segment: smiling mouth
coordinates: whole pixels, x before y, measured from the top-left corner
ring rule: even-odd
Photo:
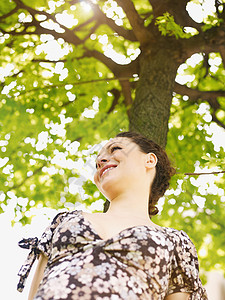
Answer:
[[[107,172],[110,170],[114,169],[116,167],[109,167],[111,168],[107,168],[106,171],[105,169],[101,175],[102,176]]]
[[[100,178],[106,173],[111,170],[117,167],[116,165],[112,166],[114,165],[107,167],[104,169],[103,167],[103,171],[100,172]]]

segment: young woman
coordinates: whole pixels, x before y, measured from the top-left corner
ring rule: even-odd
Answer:
[[[206,300],[207,296],[199,278],[197,254],[195,248],[186,233],[174,229],[162,227],[153,223],[150,217],[158,213],[156,203],[168,188],[170,177],[175,173],[164,150],[155,143],[138,134],[129,132],[119,134],[108,142],[99,153],[96,163],[96,173],[94,177],[95,184],[101,192],[111,202],[107,212],[91,214],[80,211],[67,212],[58,214],[44,233],[39,241],[32,239],[24,242],[24,247],[29,246],[32,250],[25,265],[20,269],[21,280],[19,284],[19,290],[23,289],[23,282],[26,277],[35,256],[39,255],[39,261],[30,291],[29,300],[76,299],[88,300],[95,299],[112,300],[127,299],[136,300],[140,299],[169,300]]]

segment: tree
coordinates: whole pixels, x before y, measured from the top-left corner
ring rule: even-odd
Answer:
[[[130,129],[141,133],[161,144],[167,150],[177,167],[177,174],[171,182],[171,190],[167,193],[163,211],[156,219],[163,225],[184,229],[192,238],[200,251],[201,263],[205,270],[215,267],[225,269],[224,246],[224,179],[222,175],[224,164],[224,148],[215,145],[213,131],[218,130],[223,136],[225,125],[225,93],[224,80],[225,72],[223,64],[225,60],[225,13],[223,0],[212,2],[211,10],[204,15],[205,1],[157,0],[107,0],[70,0],[49,1],[5,0],[0,3],[1,61],[1,147],[2,157],[0,161],[2,173],[1,209],[10,204],[15,206],[15,221],[28,222],[33,207],[42,205],[61,209],[83,200],[88,206],[95,200],[102,199],[84,169],[93,171],[93,161],[100,142],[113,136],[121,130]],[[193,7],[203,13],[200,21],[190,15]],[[196,170],[221,173],[196,177]],[[202,185],[201,180],[204,176],[209,179]]]

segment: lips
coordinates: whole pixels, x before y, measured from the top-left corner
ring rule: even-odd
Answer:
[[[115,164],[109,164],[111,165],[107,165],[102,168],[99,173],[100,179],[101,177],[102,176],[104,171],[110,168],[114,168],[118,166]]]

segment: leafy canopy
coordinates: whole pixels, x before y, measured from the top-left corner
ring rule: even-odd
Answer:
[[[224,243],[225,239],[224,220],[225,216],[224,203],[224,173],[198,176],[189,173],[208,172],[220,172],[224,170],[225,77],[224,60],[225,56],[224,17],[224,0],[212,2],[212,9],[204,15],[205,1],[127,1],[93,1],[1,0],[0,5],[0,75],[1,83],[0,106],[0,169],[1,173],[0,210],[5,211],[8,206],[15,210],[15,222],[29,223],[35,208],[48,207],[59,209],[73,209],[81,203],[95,210],[100,210],[105,199],[92,183],[96,155],[103,141],[112,137],[122,130],[127,130],[132,122],[131,110],[135,101],[139,99],[138,84],[145,75],[142,71],[144,58],[154,60],[162,49],[171,49],[171,58],[165,53],[162,63],[174,63],[176,76],[167,72],[167,79],[173,90],[169,112],[167,143],[166,149],[178,170],[171,183],[171,188],[158,205],[164,209],[155,219],[159,224],[185,230],[191,237],[199,250],[200,261],[205,270],[212,268],[225,269]],[[154,87],[163,94],[162,82],[156,80],[157,66],[145,92],[151,96]],[[193,13],[196,9],[202,13],[202,19],[195,21],[196,16],[191,17],[191,7]],[[149,122],[155,116],[149,111]],[[158,110],[162,109],[163,104],[158,102]],[[138,111],[136,112],[137,117],[141,118]],[[152,130],[146,130],[146,136]]]

